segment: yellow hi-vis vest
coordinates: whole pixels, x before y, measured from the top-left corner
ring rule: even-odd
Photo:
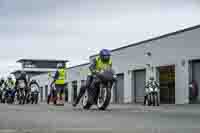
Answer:
[[[13,89],[15,85],[15,82],[13,81],[7,81],[8,88]]]
[[[98,58],[97,56],[96,61],[96,71],[99,72],[102,70],[105,70],[106,68],[111,66],[112,64],[111,58],[108,62],[104,63],[106,62],[102,62],[102,61],[99,56]]]
[[[64,85],[65,83],[65,77],[66,73],[65,69],[58,69],[58,71],[59,75],[57,81],[56,79],[55,84],[60,85]]]

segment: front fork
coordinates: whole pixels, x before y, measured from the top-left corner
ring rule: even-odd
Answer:
[[[100,84],[99,97],[101,100],[103,97],[103,84]]]

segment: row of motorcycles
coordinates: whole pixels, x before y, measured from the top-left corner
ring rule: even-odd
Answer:
[[[31,103],[32,104],[37,104],[38,102],[39,92],[38,88],[39,90],[38,83],[37,85],[36,81],[31,81],[28,87],[25,87],[24,83],[20,83],[24,85],[21,85],[21,87],[14,88],[2,87],[0,89],[0,103],[15,104],[27,104]]]

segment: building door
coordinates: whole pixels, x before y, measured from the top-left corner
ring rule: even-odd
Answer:
[[[72,94],[72,98],[74,99],[72,99],[74,102],[77,96],[77,89],[78,85],[77,87],[77,81],[73,81],[72,84],[72,90],[73,88]]]
[[[66,83],[65,88],[65,102],[68,102],[68,83]]]
[[[124,74],[117,74],[117,81],[113,90],[113,93],[114,103],[121,104],[123,103],[124,99]]]
[[[86,84],[86,80],[81,80],[81,86],[85,86]]]
[[[194,89],[193,90],[189,90],[190,94],[190,103],[199,103],[200,95],[199,87],[200,83],[200,62],[199,60],[197,61],[192,61],[192,80],[196,82],[196,85]]]
[[[40,87],[40,100],[42,103],[43,99],[43,87]]]
[[[48,93],[48,85],[45,85],[45,98],[47,101]]]
[[[160,88],[160,102],[166,104],[175,104],[175,66],[163,66],[158,68],[159,72],[159,76]]]
[[[146,71],[144,70],[136,70],[138,71],[134,71],[134,92],[135,96],[134,94],[135,99],[135,103],[143,103],[144,99],[145,90],[146,76]]]

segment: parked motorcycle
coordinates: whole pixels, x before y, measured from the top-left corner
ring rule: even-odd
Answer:
[[[3,89],[1,87],[0,89],[0,103],[2,103],[3,93]]]
[[[144,105],[147,104],[149,105],[147,106],[151,106],[151,105],[155,106],[155,105],[159,106],[160,102],[159,104],[159,87],[157,83],[155,81],[151,80],[145,87],[146,94],[145,98]]]
[[[26,97],[25,92],[26,86],[24,80],[19,80],[18,87],[17,85],[18,91],[18,97],[17,95],[19,103],[20,104],[25,104],[26,99],[25,95]]]
[[[94,104],[96,105],[99,110],[106,110],[106,109],[110,103],[111,97],[111,91],[113,87],[116,80],[116,78],[113,70],[110,69],[103,71],[95,77],[93,79],[98,81],[95,86],[96,86],[96,92],[94,92],[91,96],[91,93],[89,93],[89,89],[86,89],[86,91],[82,99],[82,105],[83,109],[90,109],[90,107]],[[92,103],[91,104],[90,98],[94,99],[94,102]]]
[[[31,89],[30,96],[30,100],[31,104],[35,103],[36,105],[38,103],[39,95],[39,87],[38,83],[34,80],[32,80],[29,86],[30,86],[30,91]]]
[[[3,91],[2,96],[2,103],[4,103],[13,104],[14,102],[15,94],[15,90],[11,89],[7,89]]]

